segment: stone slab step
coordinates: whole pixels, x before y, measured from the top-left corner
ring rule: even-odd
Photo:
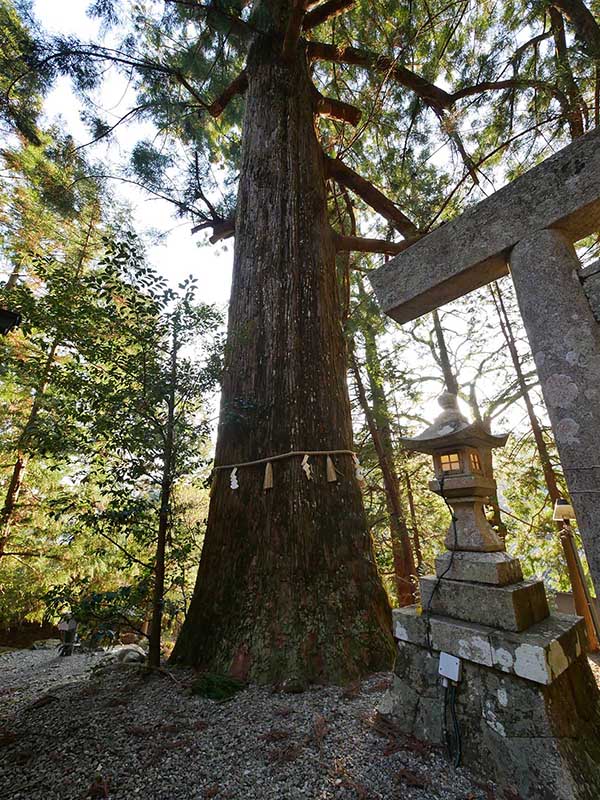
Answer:
[[[473,582],[439,579],[434,576],[427,576],[420,579],[421,605],[432,613],[481,624],[510,631],[522,631],[546,618],[549,614],[549,610],[543,581],[533,580],[523,581],[505,586],[498,586]]]
[[[523,581],[522,569],[518,559],[511,557],[507,552],[478,552],[456,551],[453,553],[447,552],[436,558],[435,564],[437,577],[443,577],[449,580],[465,581],[504,586]]]
[[[393,610],[394,636],[400,642],[412,644],[425,648],[431,647],[435,652],[444,651],[465,660],[515,675],[538,684],[549,685],[577,659],[587,648],[587,636],[583,618],[564,614],[553,614],[524,632],[509,632],[444,616],[431,615],[429,619],[429,642],[427,636],[427,618],[416,605]]]

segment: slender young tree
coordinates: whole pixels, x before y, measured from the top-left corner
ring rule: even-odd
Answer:
[[[414,600],[416,568],[396,464],[396,457],[390,422],[391,417],[388,406],[377,340],[377,328],[382,327],[381,319],[372,299],[366,292],[360,278],[356,278],[357,306],[353,320],[353,328],[359,331],[364,343],[364,370],[367,380],[367,388],[361,373],[361,368],[354,345],[350,344],[350,365],[360,404],[372,439],[383,481],[386,508],[388,512],[396,599],[399,606],[410,605]]]
[[[559,482],[542,429],[531,398],[530,389],[525,379],[511,321],[506,307],[500,286],[497,282],[489,287],[501,328],[519,385],[533,436],[550,501],[553,506],[563,495],[559,487]],[[561,538],[565,559],[574,596],[577,613],[583,616],[585,620],[590,648],[595,652],[599,645],[593,619],[587,604],[585,590],[583,586],[572,539]],[[563,533],[563,524],[557,523],[559,535]]]
[[[107,243],[105,255],[92,279],[104,311],[95,337],[90,338],[82,355],[80,406],[91,427],[90,455],[97,480],[104,488],[106,497],[124,498],[134,508],[137,497],[156,496],[144,512],[148,520],[154,507],[155,519],[145,533],[146,545],[154,550],[151,568],[152,599],[149,644],[149,664],[156,667],[160,666],[162,625],[166,590],[168,550],[172,540],[174,492],[177,482],[198,470],[203,460],[203,447],[209,432],[205,404],[219,377],[221,368],[217,329],[222,319],[213,307],[195,301],[196,281],[190,277],[174,291],[146,265],[136,236],[130,235],[121,240]]]

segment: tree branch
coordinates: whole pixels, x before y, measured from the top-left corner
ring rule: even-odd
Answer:
[[[408,239],[401,242],[394,242],[378,239],[344,235],[338,233],[333,230],[334,236],[336,252],[358,252],[381,253],[395,255],[405,250],[413,244],[417,239],[410,240]]]
[[[231,237],[235,235],[235,218],[225,220],[220,224],[213,226],[213,234],[208,241],[212,244],[215,244],[220,241]]]
[[[325,3],[318,5],[305,16],[302,27],[306,31],[310,30],[330,19],[343,13],[353,6],[356,0],[328,0]]]
[[[131,109],[123,115],[112,125],[88,142],[77,146],[73,148],[73,152],[76,152],[89,146],[111,135],[113,131],[130,117],[134,116],[139,113],[150,107],[149,102]]]
[[[316,98],[316,113],[321,116],[349,123],[354,126],[358,124],[361,118],[362,114],[361,110],[352,105],[336,99],[324,96],[313,86]]]
[[[243,37],[248,37],[250,33],[259,31],[250,23],[220,7],[218,2],[213,2],[203,5],[195,0],[165,0],[165,1],[191,9],[199,14],[204,14],[207,25],[218,31],[222,31],[223,25],[211,20],[211,18],[221,19],[229,24],[229,30],[236,35]]]
[[[555,44],[555,58],[558,70],[570,102],[569,127],[572,140],[584,134],[584,121],[588,121],[587,107],[576,82],[570,65],[563,18],[561,12],[551,5],[549,12],[551,28]]]
[[[525,50],[531,47],[537,48],[540,43],[552,36],[552,31],[545,31],[540,34],[533,37],[518,47],[515,51],[511,59],[511,64],[515,70],[519,68],[521,58]]]
[[[351,47],[338,48],[334,45],[318,42],[307,42],[307,56],[313,60],[321,60],[359,66],[388,74],[397,82],[415,92],[428,105],[438,112],[447,108],[452,104],[451,95],[410,70],[398,65],[394,59],[380,55],[375,52]]]
[[[392,59],[367,50],[350,47],[340,48],[321,42],[309,42],[307,46],[308,56],[312,59],[359,66],[388,74],[394,80],[414,92],[430,107],[439,114],[449,109],[460,99],[485,92],[517,88],[535,88],[550,92],[559,102],[565,113],[569,113],[569,100],[561,90],[544,81],[520,79],[516,78],[498,81],[486,81],[450,93],[431,83],[419,75],[399,65]]]
[[[386,219],[406,238],[416,238],[419,234],[418,228],[403,212],[398,209],[394,203],[368,181],[359,175],[337,158],[333,159],[324,154],[325,166],[328,176],[355,193],[366,203],[378,213]]]
[[[61,561],[62,560],[62,556],[56,554],[52,554],[32,551],[16,552],[8,551],[4,551],[3,556],[21,557],[44,558]]]
[[[494,81],[486,81],[458,90],[450,95],[450,105],[461,99],[488,91],[498,91],[510,89],[521,89],[532,88],[546,91],[553,95],[559,102],[565,114],[569,114],[569,101],[565,94],[559,89],[551,84],[541,80],[513,78],[504,80]]]
[[[551,4],[562,12],[565,17],[570,21],[579,39],[587,45],[592,56],[596,58],[600,59],[600,26],[596,21],[595,17],[582,0],[552,0]]]
[[[230,83],[217,99],[214,100],[208,107],[208,112],[213,118],[217,118],[223,111],[235,96],[243,94],[246,90],[248,85],[248,80],[246,71],[242,70],[238,76]]]
[[[302,28],[305,12],[305,0],[294,0],[290,14],[282,48],[282,57],[284,61],[289,62],[291,61],[296,51]]]
[[[126,557],[132,561],[142,566],[147,569],[151,568],[151,565],[144,562],[134,556],[125,548],[107,534],[102,531],[99,526],[96,526],[96,532],[101,536],[106,539],[112,544],[125,554]]]
[[[204,229],[212,227],[213,229],[213,234],[209,239],[210,244],[215,244],[222,240],[234,236],[235,232],[235,217],[221,220],[207,220],[192,227],[191,231],[192,235]]]

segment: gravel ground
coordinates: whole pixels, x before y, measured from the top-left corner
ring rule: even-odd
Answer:
[[[51,689],[57,689],[61,686],[80,682],[89,678],[92,670],[101,660],[105,653],[88,653],[66,658],[57,657],[56,649],[49,650],[16,650],[4,655],[0,655],[0,719],[8,715],[12,715]]]
[[[265,688],[248,688],[227,702],[219,703],[190,694],[191,670],[149,674],[136,665],[103,665],[101,657],[80,654],[60,659],[51,651],[23,651],[0,657],[0,753],[0,797],[15,800],[63,800],[93,798],[163,800],[260,800],[490,800],[494,794],[463,769],[453,770],[441,752],[395,734],[376,717],[375,708],[388,685],[389,675],[376,675],[345,690],[333,687],[315,688],[302,694],[281,694]]]

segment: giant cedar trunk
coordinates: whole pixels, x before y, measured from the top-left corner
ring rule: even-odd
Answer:
[[[236,227],[234,269],[216,465],[243,462],[293,450],[352,449],[352,433],[346,381],[346,362],[336,282],[334,246],[327,219],[324,168],[314,126],[314,99],[302,47],[289,65],[280,60],[283,32],[256,41],[250,50]],[[194,596],[172,659],[262,682],[274,682],[290,676],[304,682],[339,682],[389,665],[393,656],[389,606],[376,569],[351,456],[336,456],[339,483],[326,482],[324,458],[313,458],[314,480],[307,481],[297,457],[274,463],[274,488],[262,490],[264,465],[239,469],[239,490],[231,491],[228,472],[217,472]]]

